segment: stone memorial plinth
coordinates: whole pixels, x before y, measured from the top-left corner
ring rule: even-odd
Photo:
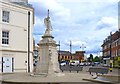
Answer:
[[[48,14],[47,18],[44,19],[44,21],[46,28],[45,34],[42,36],[42,40],[39,42],[39,46],[38,53],[39,53],[38,55],[38,59],[36,71],[34,74],[34,75],[39,76],[59,76],[64,74],[60,73],[60,70],[58,61],[58,57],[57,46],[56,41],[55,41],[53,36],[52,36],[50,32],[51,32],[51,24],[49,15],[49,11],[48,9]]]

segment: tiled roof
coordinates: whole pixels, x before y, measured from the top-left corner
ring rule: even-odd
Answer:
[[[68,51],[60,51],[60,54],[69,55],[70,55],[70,52]],[[59,51],[58,52],[59,54]]]

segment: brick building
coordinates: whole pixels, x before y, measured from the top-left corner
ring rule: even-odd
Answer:
[[[117,31],[111,35],[113,37],[108,36],[104,41],[102,45],[103,57],[103,62],[105,66],[109,66],[110,62],[110,41],[111,43],[111,55],[113,59],[113,65],[114,67],[118,67],[118,58],[120,55],[120,30],[118,31]],[[111,37],[111,42],[110,40]]]
[[[68,51],[59,51],[58,54],[58,60],[60,61],[65,60],[69,60],[73,58],[71,55],[72,54]]]
[[[75,53],[71,53],[68,51],[60,51],[58,57],[59,62],[60,61],[63,60],[67,61],[74,60],[79,60],[81,63],[84,59],[84,55],[85,51],[76,51]]]

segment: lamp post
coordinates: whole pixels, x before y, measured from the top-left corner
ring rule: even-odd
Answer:
[[[83,44],[79,47],[82,49],[83,52],[85,47],[86,48],[87,47],[83,45],[85,44]]]
[[[34,50],[33,53],[34,58],[36,59],[38,56],[38,50]]]
[[[109,69],[111,73],[112,71],[113,64],[112,53],[112,32],[110,32],[110,66]]]
[[[70,55],[71,57],[72,49],[72,42],[70,40]]]
[[[60,40],[58,46],[59,46],[58,57],[58,61],[61,61],[60,56]]]
[[[86,48],[86,45],[85,47],[83,43],[80,47],[81,48],[83,53],[84,53],[84,48]],[[80,60],[81,63],[82,61],[82,59],[78,59]]]
[[[70,63],[71,63],[73,59],[72,58],[72,43],[70,39]]]

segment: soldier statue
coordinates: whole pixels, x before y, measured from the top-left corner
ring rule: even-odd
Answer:
[[[51,23],[49,15],[49,8],[48,10],[48,14],[47,18],[44,19],[44,23],[46,27],[45,35],[46,34],[50,34],[50,32],[52,29]]]

